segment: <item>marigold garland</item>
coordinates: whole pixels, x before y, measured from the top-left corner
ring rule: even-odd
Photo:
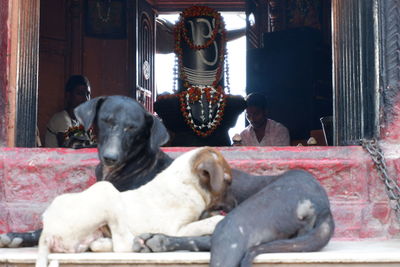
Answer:
[[[174,95],[178,97],[180,104],[180,109],[185,120],[189,127],[198,135],[202,137],[208,137],[219,126],[222,120],[226,103],[226,96],[222,87],[223,86],[218,86],[222,73],[226,50],[225,46],[226,42],[226,36],[225,25],[220,14],[213,9],[205,6],[194,6],[183,11],[180,15],[179,20],[175,27],[175,50],[178,60],[179,70],[180,74],[179,76],[183,83],[185,90]],[[219,62],[214,80],[211,86],[208,86],[204,88],[197,87],[192,85],[188,82],[186,73],[183,69],[183,50],[181,46],[181,42],[182,38],[192,50],[200,50],[208,47],[217,40],[218,33],[220,33],[221,37],[219,41]],[[208,41],[201,45],[195,45],[187,35],[188,31],[185,26],[185,20],[192,17],[198,17],[203,16],[213,17],[215,20],[215,26],[211,35]],[[190,109],[190,104],[201,101],[202,95],[204,94],[209,104],[217,104],[217,111],[212,121],[211,120],[211,114],[209,116],[210,121],[206,124],[197,125],[193,120]],[[202,107],[202,114],[204,111],[204,107]],[[209,112],[212,112],[210,108]]]

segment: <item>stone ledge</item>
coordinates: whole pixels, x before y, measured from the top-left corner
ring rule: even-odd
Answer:
[[[348,242],[342,241],[332,241],[322,250],[318,252],[306,253],[275,253],[258,255],[254,262],[254,266],[308,266],[341,266],[345,265],[358,266],[400,266],[400,239],[387,241],[379,241],[375,242],[369,241]],[[49,261],[58,261],[61,266],[172,266],[208,266],[210,254],[207,252],[185,252],[154,253],[96,253],[62,254],[58,253],[49,255]],[[0,266],[30,266],[35,262],[37,249],[35,248],[21,248],[19,249],[0,249]]]

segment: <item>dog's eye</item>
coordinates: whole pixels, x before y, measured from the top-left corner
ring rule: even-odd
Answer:
[[[111,118],[103,118],[102,121],[107,124],[113,126],[115,124],[113,119]]]
[[[132,126],[128,126],[124,128],[124,131],[131,131],[135,128]]]

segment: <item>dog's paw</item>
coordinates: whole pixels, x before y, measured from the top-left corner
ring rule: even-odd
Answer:
[[[9,235],[6,234],[0,234],[0,248],[5,247],[9,246],[7,245],[11,243],[11,238],[7,236]]]
[[[23,240],[22,238],[18,237],[13,237],[12,235],[8,234],[1,234],[0,237],[0,247],[17,248],[22,244]]]
[[[112,252],[113,250],[112,238],[99,238],[94,241],[90,243],[90,250],[93,252]]]
[[[152,237],[154,235],[150,234],[142,234],[138,236],[136,236],[134,237],[132,250],[134,251],[132,252],[138,252],[143,253],[152,252],[150,248],[146,246],[146,241]]]
[[[16,248],[21,247],[21,245],[23,241],[23,239],[19,237],[15,237],[17,238],[13,238],[11,242],[8,245],[9,248]]]
[[[153,235],[145,241],[146,246],[153,252],[163,252],[170,251],[169,247],[170,243],[168,237],[162,234],[155,234]]]
[[[142,234],[134,238],[134,242],[133,249],[134,252],[162,252],[171,251],[170,241],[168,237],[166,235],[160,234]]]

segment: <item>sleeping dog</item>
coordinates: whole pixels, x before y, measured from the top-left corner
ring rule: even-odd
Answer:
[[[212,236],[194,237],[175,237],[158,234],[148,234],[140,236],[141,240],[135,246],[137,252],[145,252],[149,251],[158,252],[180,250],[190,250],[193,243],[202,250],[207,251],[211,250],[211,257],[210,266],[239,266],[243,267],[251,266],[255,256],[262,253],[293,252],[303,252],[318,251],[328,243],[334,231],[334,223],[330,209],[329,201],[325,191],[314,177],[307,172],[300,170],[293,170],[277,176],[254,176],[232,169],[233,179],[231,187],[233,195],[237,197],[238,204],[217,226]]]
[[[206,236],[190,238],[159,235],[144,235],[144,251],[169,251],[177,249],[191,249],[194,241],[199,250],[211,250],[211,266],[238,266],[243,259],[243,265],[258,253],[277,252],[317,251],[328,243],[334,231],[334,224],[326,192],[310,173],[303,171],[290,171],[278,176],[256,176],[233,169],[232,193],[239,205],[217,227],[212,237]],[[173,160],[159,149],[168,139],[168,133],[159,120],[150,114],[139,104],[131,98],[119,96],[93,98],[75,109],[76,116],[87,129],[94,124],[97,135],[100,163],[96,171],[97,180],[109,180],[120,191],[137,188],[154,178],[156,174],[166,168]],[[2,237],[14,241],[19,237],[28,237],[26,233],[10,233]],[[223,262],[224,257],[232,254],[231,246],[236,247],[233,262]],[[40,231],[36,231],[28,240],[34,243]],[[271,190],[275,200],[269,204]],[[237,235],[231,240],[229,236],[233,234]],[[246,223],[239,217],[247,218]],[[267,226],[266,231],[262,230]]]
[[[229,195],[228,186],[232,180],[231,171],[228,164],[220,153],[214,149],[205,147],[193,150],[181,155],[166,169],[160,173],[151,181],[136,190],[130,190],[120,193],[110,182],[104,181],[96,183],[83,192],[64,194],[55,198],[43,215],[43,229],[39,242],[39,253],[36,267],[47,267],[47,253],[52,252],[66,252],[73,253],[86,251],[91,244],[92,250],[99,251],[132,252],[134,237],[142,233],[152,232],[178,236],[205,235],[211,235],[216,225],[224,216],[219,215],[213,216],[202,220],[198,220],[204,212],[209,213],[217,207],[233,204],[232,199]],[[106,225],[110,229],[111,238],[96,240],[102,237],[101,228]]]

